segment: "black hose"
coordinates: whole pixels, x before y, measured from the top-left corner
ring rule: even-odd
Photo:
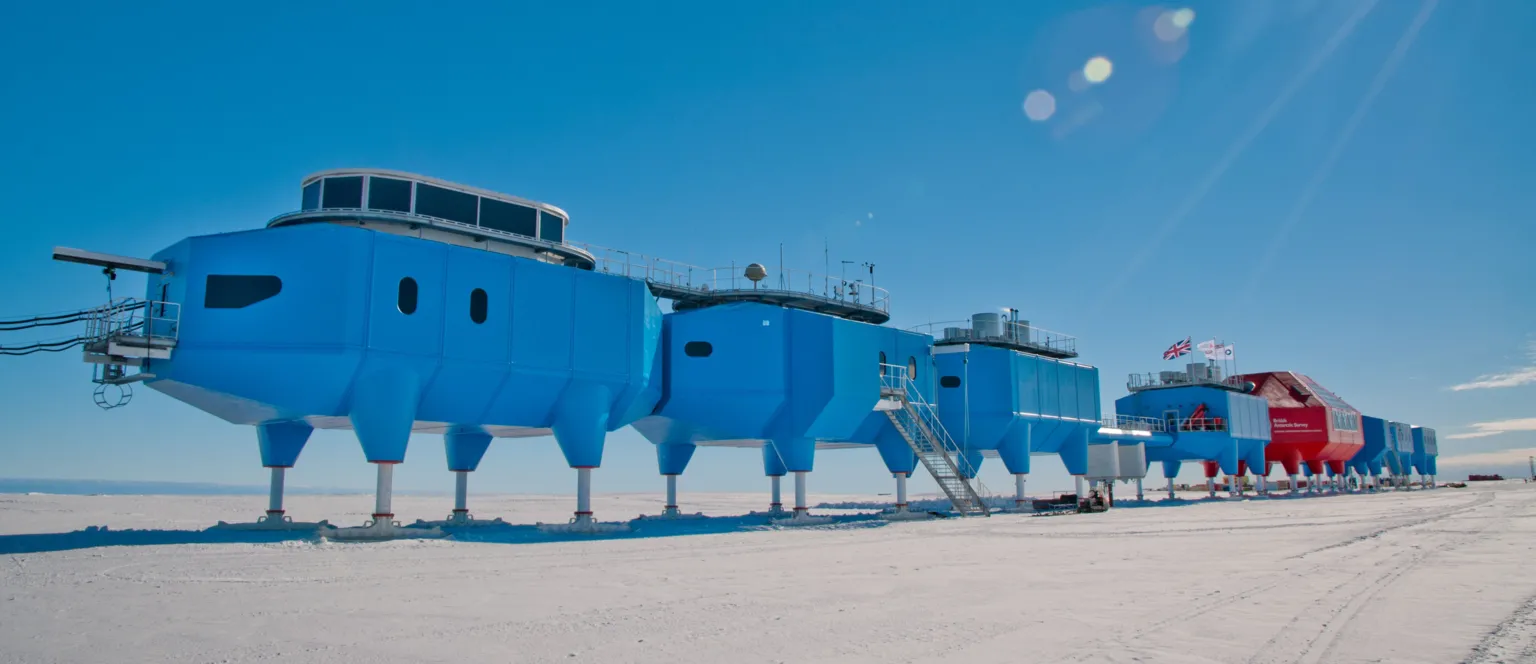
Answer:
[[[109,308],[96,308],[80,310],[67,313],[12,320],[0,320],[0,332],[7,331],[15,331],[39,327],[63,325],[81,321],[91,317],[105,313],[116,313],[144,306],[143,302],[134,302],[114,306]]]

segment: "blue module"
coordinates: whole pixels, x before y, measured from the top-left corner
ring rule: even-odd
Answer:
[[[1403,422],[1389,421],[1387,447],[1383,457],[1387,470],[1396,477],[1405,477],[1412,472],[1413,433],[1411,425]]]
[[[998,314],[976,314],[968,327],[948,327],[934,351],[938,376],[937,411],[942,424],[956,440],[967,462],[963,468],[973,475],[986,455],[997,455],[1018,481],[1016,500],[1022,500],[1023,477],[1030,472],[1032,455],[1058,454],[1069,473],[1081,479],[1088,472],[1088,446],[1100,423],[1098,369],[1067,359],[1076,356],[1075,340],[1031,327],[1026,321],[1003,320]]]
[[[915,463],[911,450],[875,407],[880,400],[882,371],[909,369],[920,388],[931,389],[931,347],[928,336],[795,308],[749,302],[713,305],[667,314],[664,318],[665,393],[654,415],[635,422],[635,428],[656,445],[663,475],[680,475],[697,444],[762,448],[766,474],[776,479],[790,471],[797,474],[796,511],[805,512],[804,474],[813,470],[816,448],[854,443],[877,445],[894,472],[911,473]]]
[[[1412,427],[1412,467],[1422,476],[1428,476],[1428,481],[1432,487],[1437,468],[1438,447],[1435,429],[1424,427]]]
[[[1357,474],[1378,477],[1384,469],[1390,476],[1399,477],[1409,474],[1412,463],[1412,428],[1404,423],[1363,416],[1362,421],[1365,438],[1363,449],[1350,461],[1350,466]]]
[[[1362,427],[1365,440],[1361,449],[1349,462],[1349,468],[1359,475],[1375,477],[1380,475],[1385,457],[1392,442],[1394,432],[1389,422],[1385,420],[1368,416],[1362,416]]]
[[[1170,439],[1167,443],[1149,442],[1146,449],[1148,462],[1162,462],[1163,477],[1168,479],[1170,488],[1184,461],[1207,461],[1207,478],[1214,478],[1217,469],[1230,476],[1241,476],[1245,469],[1265,469],[1265,448],[1271,439],[1268,403],[1265,399],[1241,392],[1236,382],[1208,376],[1204,365],[1191,365],[1202,371],[1186,373],[1169,372],[1156,380],[1137,380],[1142,376],[1134,376],[1129,385],[1132,393],[1115,401],[1117,414],[1163,420]]]
[[[643,281],[593,272],[591,256],[563,242],[566,217],[558,208],[418,176],[387,171],[332,171],[307,178],[301,211],[276,218],[267,229],[189,238],[154,255],[168,267],[148,280],[150,309],[180,308],[179,322],[151,321],[176,327],[173,359],[148,361],[146,385],[230,422],[257,426],[263,465],[279,469],[292,466],[314,427],[354,429],[368,461],[379,465],[380,495],[374,525],[389,529],[389,469],[403,460],[411,432],[445,432],[450,469],[461,473],[474,470],[492,437],[552,434],[585,488],[589,470],[600,466],[606,434],[651,413],[661,396],[660,351],[663,314]],[[280,477],[274,476],[274,508],[268,517],[280,516]],[[585,501],[578,504],[578,520],[591,517]]]

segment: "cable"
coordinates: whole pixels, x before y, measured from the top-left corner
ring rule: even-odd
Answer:
[[[89,340],[83,337],[63,341],[47,343],[41,343],[18,347],[0,347],[0,356],[19,356],[28,355],[39,352],[62,352],[83,345]]]
[[[39,316],[23,319],[0,321],[0,332],[9,331],[16,331],[40,327],[63,325],[82,321],[94,316],[106,314],[115,314],[145,306],[142,302],[120,304],[102,308],[94,308],[53,315]]]

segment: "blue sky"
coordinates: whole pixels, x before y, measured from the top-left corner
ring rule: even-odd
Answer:
[[[571,211],[573,239],[703,265],[773,261],[782,242],[789,266],[820,269],[824,241],[834,260],[875,261],[877,283],[892,290],[896,325],[955,319],[1012,305],[1038,325],[1078,335],[1083,360],[1101,367],[1105,403],[1122,395],[1125,374],[1165,369],[1159,352],[1185,335],[1235,342],[1242,369],[1304,371],[1367,413],[1438,427],[1444,455],[1482,454],[1479,467],[1519,459],[1536,444],[1536,285],[1533,168],[1536,92],[1528,81],[1536,5],[1516,0],[1426,4],[1409,0],[1190,2],[1195,20],[1171,42],[1158,39],[1149,3],[875,2],[673,3],[654,9],[623,3],[485,3],[449,11],[417,3],[221,5],[22,3],[0,28],[0,125],[6,130],[0,173],[7,241],[0,244],[0,317],[90,306],[104,299],[99,273],[47,259],[56,244],[145,257],[185,236],[252,228],[298,205],[298,180],[308,172],[340,166],[395,167],[546,201]],[[130,407],[104,413],[90,402],[89,370],[74,353],[0,359],[0,476],[262,482],[253,434],[143,388]],[[569,492],[573,483],[552,440],[496,443],[472,484],[480,490]],[[373,475],[348,432],[320,432],[292,474],[292,484],[368,488]],[[598,490],[660,491],[650,446],[630,429],[611,436]],[[761,490],[765,485],[755,453],[703,449],[682,482],[685,490]],[[873,450],[821,454],[812,490],[888,491],[890,482]],[[396,481],[404,489],[450,489],[439,440],[417,437]],[[1056,98],[1054,115],[1032,122],[1021,104],[1036,89]],[[1058,461],[1036,462],[1038,489],[1068,486]],[[1096,55],[1114,65],[1096,86],[1070,81]],[[983,477],[1005,491],[1010,483],[994,460]],[[118,287],[141,293],[142,281],[125,275]]]

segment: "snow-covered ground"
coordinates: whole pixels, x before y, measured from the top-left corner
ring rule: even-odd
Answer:
[[[1036,518],[1017,516],[891,524],[865,518],[809,529],[768,529],[753,519],[723,518],[678,525],[649,525],[625,538],[560,541],[520,528],[459,540],[345,544],[298,540],[264,542],[198,532],[217,519],[251,518],[264,504],[262,497],[0,495],[0,596],[0,662],[855,662],[1536,662],[1536,485],[1517,481],[1417,492],[1120,508],[1101,514]],[[474,513],[524,523],[568,519],[571,497],[474,496]],[[290,496],[290,515],[353,525],[372,507],[367,496]],[[685,509],[725,516],[762,508],[764,495],[684,495]],[[614,519],[657,510],[656,495],[597,495],[599,518]],[[401,519],[440,518],[449,510],[446,497],[396,496]]]

